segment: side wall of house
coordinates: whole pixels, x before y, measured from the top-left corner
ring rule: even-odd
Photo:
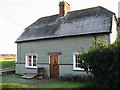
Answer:
[[[112,27],[111,31],[112,33],[110,35],[110,44],[114,43],[116,41],[118,33],[117,32],[117,27],[115,17],[113,14],[112,23]]]
[[[85,51],[88,51],[90,46],[94,43],[93,42],[94,35],[88,35],[84,36],[79,36],[71,37],[61,38],[45,40],[33,41],[29,42],[19,43],[17,45],[17,56],[16,69],[16,73],[20,74],[27,73],[37,73],[37,69],[33,69],[27,68],[25,66],[25,56],[28,54],[37,54],[38,58],[37,64],[38,62],[38,67],[44,67],[48,76],[50,76],[49,61],[49,57],[48,52],[60,52],[63,54],[59,55],[59,76],[63,76],[67,74],[79,75],[77,74],[85,75],[85,72],[83,71],[77,71],[73,70],[73,53],[79,52],[77,51],[80,50],[81,45],[83,47]],[[109,43],[110,41],[110,39],[108,34],[103,34],[105,35],[96,35],[97,40],[99,38],[100,38],[108,40]]]

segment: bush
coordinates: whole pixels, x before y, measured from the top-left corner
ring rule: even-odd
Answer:
[[[93,75],[92,82],[91,80],[90,85],[91,87],[104,88],[120,88],[120,81],[119,83],[120,79],[120,41],[115,42],[114,44],[110,45],[106,46],[108,45],[103,45],[101,44],[103,43],[99,43],[102,45],[98,45],[96,48],[91,48],[88,53],[84,53],[81,55],[81,59],[84,60],[87,65],[89,65],[90,70],[91,68],[91,72]]]
[[[63,76],[62,75],[61,79],[67,81],[82,82],[86,82],[86,77],[85,77],[78,75],[74,75],[68,74]]]

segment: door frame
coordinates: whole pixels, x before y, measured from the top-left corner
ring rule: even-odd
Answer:
[[[50,72],[50,56],[58,56],[58,62],[59,68],[58,72],[60,72],[60,64],[59,66],[60,55],[56,54],[58,55],[49,55],[49,74],[51,77]],[[58,75],[58,77],[59,77],[59,76]]]

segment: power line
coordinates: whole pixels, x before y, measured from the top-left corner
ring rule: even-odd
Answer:
[[[4,17],[8,20],[17,25],[17,26],[24,27],[21,25],[17,22],[11,18],[4,14],[0,12],[0,15]]]

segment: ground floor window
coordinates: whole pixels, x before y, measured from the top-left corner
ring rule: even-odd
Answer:
[[[73,70],[85,70],[81,68],[80,67],[82,63],[82,60],[80,60],[80,54],[78,53],[73,53]]]
[[[37,68],[37,55],[36,54],[34,55],[26,55],[26,67],[33,68]]]

